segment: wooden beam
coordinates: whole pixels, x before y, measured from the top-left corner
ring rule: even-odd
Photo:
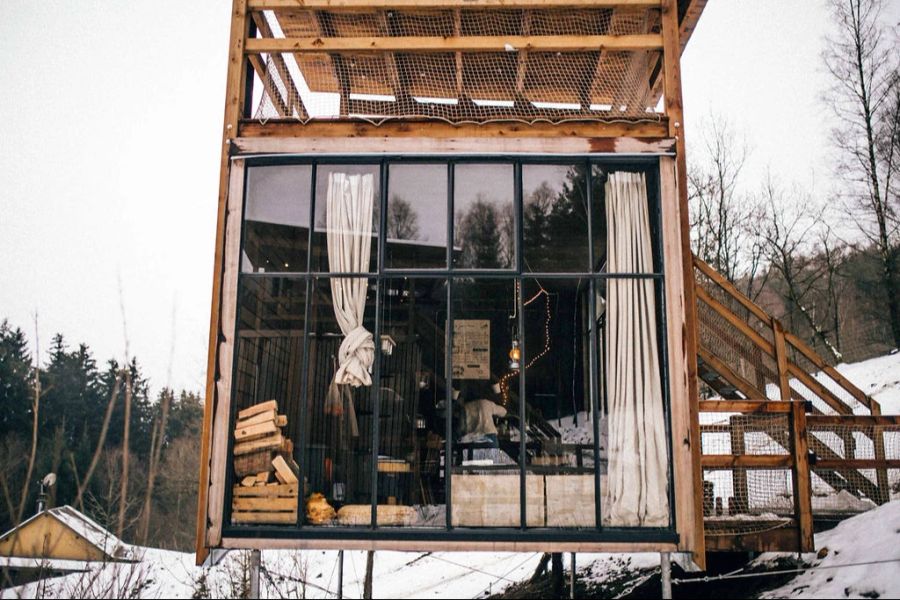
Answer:
[[[402,52],[406,53],[431,52],[513,52],[518,51],[575,52],[605,50],[623,51],[636,50],[658,50],[663,46],[660,34],[634,34],[630,35],[586,35],[578,36],[560,35],[538,36],[503,36],[421,37],[415,36],[393,37],[307,37],[285,38],[253,38],[246,41],[245,53],[296,52],[360,53],[371,52]]]
[[[293,116],[290,111],[295,108],[301,120],[308,118],[308,114],[302,102],[302,99],[296,87],[286,62],[283,56],[279,54],[272,54],[270,57],[287,91],[287,96],[285,104],[288,111],[288,117]],[[265,38],[270,38],[275,36],[265,16],[261,13],[253,13],[252,18],[261,36]]]
[[[706,546],[708,551],[713,552],[798,552],[796,531],[794,525],[785,523],[783,527],[779,527],[758,533],[722,534],[713,531],[708,534]],[[729,520],[728,525],[734,528],[734,522]],[[777,526],[777,522],[773,525]]]
[[[700,258],[693,256],[693,263],[695,267],[737,301],[761,321],[764,323],[769,323],[771,318],[764,310],[747,297],[723,276]]]
[[[320,10],[336,11],[341,10],[398,10],[465,9],[469,10],[488,9],[551,9],[574,8],[652,8],[660,6],[660,0],[249,0],[248,5],[251,10],[270,10],[293,9]]]
[[[788,364],[788,369],[795,379],[805,386],[825,402],[839,414],[852,415],[852,409],[820,382],[807,372],[792,362]]]
[[[867,395],[836,369],[827,363],[811,348],[801,339],[792,333],[785,331],[785,340],[815,366],[830,377],[862,404],[868,408],[875,415],[880,414],[880,405],[874,399]]]
[[[251,55],[247,57],[250,64],[262,83],[266,95],[270,100],[276,111],[279,117],[285,118],[291,116],[286,103],[279,89],[274,84],[268,76],[265,63],[262,59],[261,55]]]
[[[700,412],[750,413],[763,413],[767,414],[778,413],[790,413],[792,409],[792,402],[775,401],[741,400],[704,400],[698,402]],[[804,406],[806,402],[797,402],[800,406]]]
[[[497,541],[486,540],[480,541],[434,540],[421,539],[405,540],[389,540],[297,537],[284,536],[282,537],[229,537],[223,539],[223,547],[232,549],[253,548],[268,550],[288,549],[333,550],[356,550],[422,552],[567,552],[599,553],[678,552],[677,544],[667,542],[615,542]]]
[[[880,415],[876,416],[864,415],[808,415],[807,419],[809,426],[815,428],[828,426],[845,427],[859,427],[857,428],[880,426],[896,426],[900,425],[900,416],[892,415]]]
[[[767,354],[774,357],[775,350],[773,345],[754,329],[737,315],[733,313],[730,309],[714,298],[704,289],[696,285],[695,290],[696,296],[747,337]]]
[[[683,131],[683,111],[680,69],[680,52],[673,52],[679,45],[677,0],[661,0],[661,31],[664,57],[666,108],[668,136],[676,140],[676,152],[675,163],[677,190],[677,198],[665,201],[676,201],[679,206],[678,213],[682,253],[681,274],[685,296],[684,346],[687,358],[687,382],[691,399],[699,399],[699,388],[696,357],[698,345],[697,306],[693,273],[688,196],[688,184],[686,154]],[[693,542],[693,561],[703,570],[706,565],[706,555],[702,531],[703,507],[702,470],[694,467],[694,528],[701,532]],[[693,401],[690,407],[691,432],[695,465],[699,463],[701,444],[699,428],[699,415]]]
[[[246,72],[246,62],[244,58],[244,44],[248,33],[247,0],[234,0],[231,23],[223,130],[223,145],[221,153],[219,187],[209,330],[205,402],[200,445],[200,464],[195,553],[197,564],[201,564],[207,557],[209,548],[207,533],[209,510],[210,465],[213,417],[216,405],[217,349],[221,330],[219,322],[224,261],[224,245],[227,197],[229,184],[230,158],[230,142],[236,135],[244,103]]]
[[[703,455],[701,458],[701,467],[709,469],[730,469],[739,467],[750,468],[790,468],[793,464],[793,457],[788,454],[783,455]]]
[[[773,332],[775,356],[777,370],[779,389],[782,401],[787,401],[791,400],[791,391],[788,368],[788,360],[783,328],[777,319],[771,317],[771,327]]]
[[[260,137],[299,138],[319,137],[324,138],[417,138],[438,140],[449,138],[545,138],[565,139],[588,138],[607,141],[595,143],[593,152],[617,152],[617,138],[667,138],[667,126],[664,119],[633,122],[570,122],[557,124],[541,123],[528,124],[518,123],[453,124],[435,121],[399,120],[386,122],[379,125],[358,121],[316,121],[301,123],[294,120],[280,122],[270,120],[265,123],[249,120],[240,123],[240,138]],[[671,152],[672,145],[668,143],[666,152]]]
[[[864,469],[896,469],[900,468],[900,459],[817,459],[813,465],[814,470],[823,469],[834,469],[838,470],[845,469],[851,469],[855,470]]]

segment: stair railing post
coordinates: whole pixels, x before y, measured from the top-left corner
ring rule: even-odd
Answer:
[[[800,552],[810,552],[815,550],[812,509],[812,495],[807,431],[806,408],[806,402],[793,402],[790,419],[793,461],[794,468],[792,473],[795,513],[798,525],[798,543]]]

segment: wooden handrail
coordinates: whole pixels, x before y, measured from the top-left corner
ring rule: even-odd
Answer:
[[[892,415],[887,416],[879,415],[809,415],[807,419],[809,426],[854,426],[858,427],[881,426],[900,426],[900,416]]]
[[[836,369],[827,363],[807,344],[796,335],[786,331],[785,338],[788,343],[821,371],[825,372],[830,377],[862,404],[871,410],[872,414],[880,414],[880,405],[877,401],[866,394],[851,382]]]
[[[778,455],[728,455],[703,455],[701,458],[701,466],[704,468],[716,469],[747,468],[791,468],[794,462],[793,458],[790,454]]]
[[[791,413],[793,403],[803,404],[807,404],[802,401],[757,400],[756,400],[705,400],[699,402],[699,412],[708,412],[745,413]]]
[[[704,261],[694,255],[693,260],[694,266],[757,317],[762,322],[768,324],[771,317],[758,305],[745,295],[724,277]]]
[[[696,296],[750,339],[754,344],[775,361],[779,368],[779,385],[783,398],[787,399],[790,394],[787,376],[792,375],[800,382],[820,397],[833,409],[842,414],[852,414],[852,408],[818,380],[790,359],[784,347],[786,344],[796,350],[865,407],[874,415],[880,415],[880,405],[819,356],[811,347],[794,334],[783,330],[780,323],[709,265],[695,255],[693,259],[694,266],[720,288],[763,323],[772,330],[774,343],[770,342],[751,326],[735,314],[725,305],[716,299],[702,286],[695,284]]]

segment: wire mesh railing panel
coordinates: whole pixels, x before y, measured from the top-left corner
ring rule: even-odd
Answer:
[[[737,467],[729,469],[703,469],[705,535],[710,536],[758,533],[793,525],[795,521],[792,475],[790,469],[759,469]]]
[[[779,399],[777,366],[773,358],[765,353],[748,335],[712,307],[704,302],[698,301],[698,336],[701,349],[708,352],[721,362],[733,373],[745,381],[753,389],[766,395],[752,399]],[[718,370],[714,367],[709,367],[713,372]],[[744,397],[753,397],[742,393]]]
[[[662,52],[658,47],[605,48],[589,43],[568,47],[574,37],[597,36],[616,38],[656,35],[661,30],[659,9],[425,10],[371,10],[360,12],[287,9],[256,14],[261,38],[314,40],[300,49],[292,45],[290,52],[263,54],[254,66],[258,87],[253,113],[256,120],[283,119],[351,119],[377,123],[398,119],[435,119],[453,123],[595,121],[660,121]],[[537,40],[555,40],[545,47]]]

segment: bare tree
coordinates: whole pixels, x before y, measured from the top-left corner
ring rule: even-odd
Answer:
[[[815,296],[823,275],[820,261],[813,260],[810,244],[816,229],[822,222],[822,209],[816,207],[812,200],[795,189],[789,197],[770,176],[764,186],[762,193],[766,207],[766,219],[761,229],[765,244],[765,258],[771,270],[776,272],[780,279],[779,292],[787,307],[788,315],[792,320],[795,313],[799,313],[801,320],[813,333],[813,337],[827,349],[835,361],[840,361],[843,357],[828,337],[824,328],[810,306],[810,300]]]
[[[756,225],[762,215],[761,207],[752,196],[740,193],[739,184],[749,151],[746,142],[738,136],[731,124],[722,117],[713,115],[706,120],[701,129],[702,151],[692,154],[700,159],[691,164],[688,178],[691,219],[692,244],[695,254],[709,264],[731,282],[738,285],[742,280],[745,293],[753,299],[757,296],[763,284],[757,280],[763,256],[763,243]]]
[[[399,240],[413,240],[418,239],[419,232],[418,219],[418,215],[409,202],[395,193],[391,198],[388,204],[387,225],[387,236]]]
[[[161,459],[162,451],[165,441],[168,415],[173,393],[170,389],[166,388],[161,395],[161,413],[159,418],[155,423],[152,433],[148,475],[143,507],[141,512],[139,537],[141,544],[146,545],[149,533],[151,514],[153,506],[153,494]]]
[[[833,81],[825,97],[835,113],[837,123],[832,132],[832,142],[838,155],[838,173],[845,185],[844,205],[849,216],[863,237],[876,251],[880,264],[879,282],[886,300],[894,344],[900,348],[900,274],[898,264],[898,233],[896,176],[900,157],[900,55],[895,31],[888,31],[882,21],[883,0],[829,0],[835,31],[828,37],[823,59]]]
[[[824,221],[820,225],[819,244],[821,251],[821,258],[823,265],[825,284],[825,300],[829,323],[829,329],[834,338],[834,344],[838,351],[843,354],[841,336],[842,323],[841,298],[847,286],[847,279],[843,272],[845,263],[847,259],[847,246],[834,235],[832,227]]]

